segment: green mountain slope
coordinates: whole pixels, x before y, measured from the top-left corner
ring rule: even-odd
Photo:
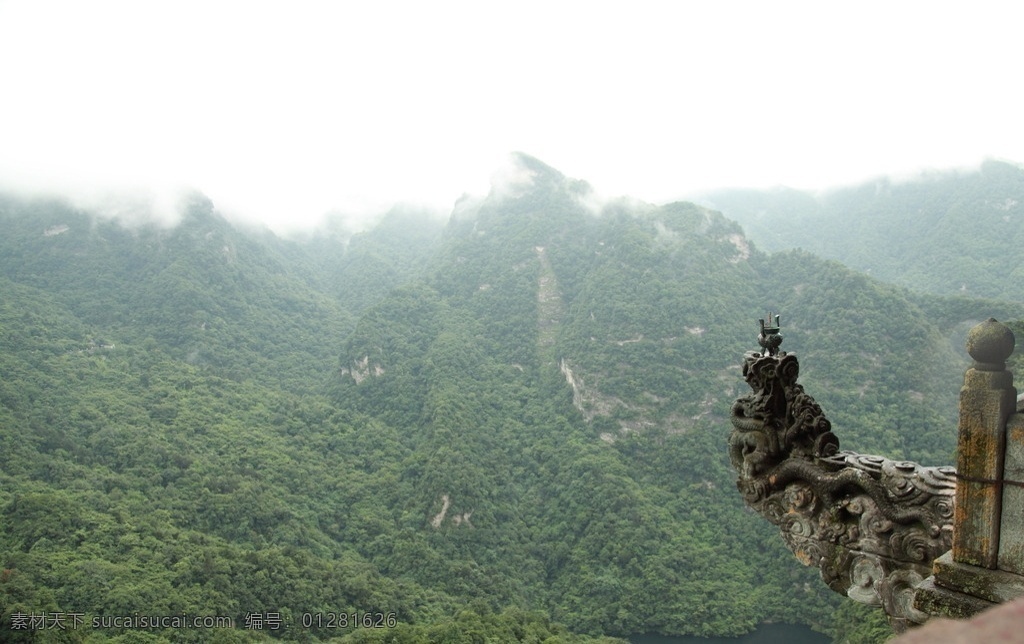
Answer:
[[[369,229],[354,232],[349,222],[343,219],[329,218],[314,231],[283,239],[268,234],[265,238],[266,243],[287,256],[290,265],[304,267],[303,277],[307,283],[335,299],[350,313],[358,315],[385,296],[390,290],[420,276],[427,263],[436,253],[445,223],[436,214],[406,206],[397,206],[376,220]]]
[[[964,363],[954,346],[954,331],[986,304],[965,301],[943,318],[929,318],[928,307],[943,308],[942,300],[915,301],[909,294],[802,252],[767,256],[748,243],[737,226],[720,215],[685,203],[657,208],[614,204],[598,215],[587,208],[586,187],[527,157],[521,157],[521,181],[511,189],[497,190],[474,211],[453,222],[431,276],[391,297],[361,320],[343,352],[342,378],[334,399],[391,424],[411,429],[407,442],[416,464],[407,473],[415,491],[408,505],[422,525],[438,532],[433,547],[450,567],[467,560],[487,571],[482,579],[523,580],[521,590],[574,628],[616,633],[656,631],[709,634],[739,631],[758,621],[791,617],[798,600],[824,612],[830,599],[797,592],[764,604],[760,595],[790,584],[791,563],[738,504],[722,448],[730,403],[742,391],[737,357],[756,337],[756,318],[769,307],[784,311],[791,347],[805,357],[806,384],[831,414],[845,446],[930,463],[951,462],[957,392]],[[393,571],[427,582],[454,576],[454,568],[425,571],[411,564]],[[476,593],[516,596],[517,588],[470,587]],[[1001,314],[1020,315],[1020,306],[1002,305]]]
[[[325,375],[332,366],[324,354],[323,345],[336,346],[353,322],[341,303],[310,287],[301,272],[256,235],[242,233],[216,213],[207,199],[195,195],[186,207],[183,222],[168,230],[151,223],[129,227],[70,208],[59,202],[4,200],[0,205],[0,221],[5,233],[0,239],[0,274],[16,282],[42,290],[58,299],[84,323],[101,333],[106,344],[156,345],[193,365],[215,367],[219,374],[235,380],[253,378],[285,388],[300,387],[311,370]]]
[[[587,186],[522,154],[515,177],[481,200],[460,202],[445,229],[398,211],[364,234],[289,240],[233,227],[199,198],[178,228],[124,227],[51,202],[3,201],[0,222],[0,549],[0,628],[6,641],[32,641],[33,632],[12,630],[13,615],[64,612],[92,617],[139,614],[231,615],[236,629],[135,631],[121,628],[80,631],[71,641],[165,637],[198,641],[305,640],[378,641],[474,641],[472,637],[542,641],[592,641],[586,635],[656,632],[719,635],[744,633],[763,621],[799,621],[830,629],[839,599],[793,559],[772,528],[743,509],[725,449],[730,404],[743,388],[738,359],[756,344],[756,320],[772,308],[783,315],[784,348],[799,353],[805,386],[829,414],[844,448],[931,463],[951,462],[957,394],[965,361],[957,346],[973,318],[1024,318],[1022,306],[912,294],[803,252],[765,254],[747,240],[737,223],[693,204],[647,205],[619,201],[595,210]],[[357,630],[322,617],[337,612],[392,616],[394,630]],[[254,615],[279,617],[287,630],[247,629]]]
[[[527,601],[576,629],[620,634],[653,631],[737,635],[763,620],[780,619],[796,608],[785,600],[758,606],[758,579],[769,578],[792,586],[789,570],[762,571],[740,563],[750,544],[765,542],[777,561],[780,552],[760,524],[750,521],[733,495],[717,427],[673,435],[653,425],[645,435],[608,444],[574,407],[565,351],[589,331],[584,321],[598,315],[602,350],[578,351],[579,359],[631,343],[615,343],[657,307],[643,294],[617,291],[635,277],[623,263],[631,252],[650,252],[646,229],[658,230],[664,221],[623,212],[599,220],[580,202],[585,187],[526,157],[520,160],[531,179],[486,200],[472,218],[452,224],[432,275],[419,285],[398,291],[361,320],[343,355],[343,378],[335,394],[337,403],[404,428],[411,457],[401,478],[408,488],[403,518],[426,553],[417,558],[398,558],[393,550],[363,552],[391,574],[442,587],[452,594],[487,597],[499,603]],[[606,359],[628,361],[608,387],[631,406],[641,393],[625,389],[643,381],[641,353],[610,354]],[[681,205],[663,219],[684,226],[704,218]],[[726,240],[706,253],[728,266],[738,250]],[[737,230],[719,217],[705,232],[709,242]],[[738,525],[726,539],[715,537],[722,525]],[[621,306],[623,297],[637,301],[638,311]],[[598,299],[619,305],[595,309]],[[614,284],[605,278],[625,272]],[[655,391],[667,395],[671,382]],[[698,238],[685,241],[699,249]]]
[[[975,172],[937,173],[902,182],[881,179],[855,187],[835,190],[816,196],[792,190],[721,190],[701,196],[701,200],[741,223],[753,239],[771,251],[799,248],[836,260],[879,279],[929,293],[1024,301],[1020,248],[1024,239],[1024,168],[1004,162],[987,161]]]

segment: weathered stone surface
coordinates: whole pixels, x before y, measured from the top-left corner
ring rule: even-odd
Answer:
[[[993,570],[961,563],[954,560],[949,552],[935,560],[933,570],[936,585],[951,590],[961,592],[992,603],[1001,603],[1024,595],[1024,576],[1000,570]]]
[[[1005,421],[1015,407],[1016,392],[1012,385],[1012,374],[1005,371],[985,371],[972,368],[967,370],[960,398],[960,415],[957,460],[958,481],[957,486],[957,504],[954,520],[953,557],[956,561],[994,569],[998,563],[1000,516],[1003,488],[1001,484],[1005,447]]]
[[[1007,422],[1006,429],[1006,448],[1002,478],[1004,479],[1002,504],[1003,508],[1000,517],[1000,539],[998,555],[998,568],[1024,576],[1024,414],[1012,414]],[[1018,594],[1024,594],[1023,586]]]
[[[1014,351],[1015,343],[1015,338],[1010,328],[999,322],[992,317],[969,330],[966,342],[966,349],[968,353],[975,361],[974,368],[983,371],[1005,371],[1005,362]]]
[[[936,584],[934,577],[929,577],[919,584],[916,590],[914,601],[915,609],[930,616],[942,616],[954,619],[966,619],[996,605],[982,599],[944,588]]]
[[[824,581],[834,590],[863,603],[883,607],[897,633],[928,618],[913,605],[914,587],[931,573],[932,561],[950,548],[956,472],[951,468],[926,468],[913,463],[838,451],[839,443],[820,407],[796,381],[800,367],[792,354],[764,355],[753,351],[745,356],[743,373],[753,392],[735,401],[732,412],[733,431],[729,439],[731,461],[739,476],[737,485],[748,505],[780,528],[783,537],[801,563],[819,567]]]

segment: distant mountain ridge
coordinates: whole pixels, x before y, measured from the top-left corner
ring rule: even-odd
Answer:
[[[1024,301],[1024,269],[1020,249],[1024,239],[1024,166],[990,159],[976,171],[931,173],[912,180],[896,182],[883,178],[857,186],[835,190],[817,195],[783,188],[772,190],[720,190],[701,195],[700,201],[740,222],[759,245],[771,251],[801,248],[889,282],[928,293]]]

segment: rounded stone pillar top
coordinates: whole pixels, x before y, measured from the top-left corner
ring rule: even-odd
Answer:
[[[985,371],[999,371],[1005,369],[1005,362],[1014,351],[1015,339],[1013,332],[1006,326],[993,318],[987,320],[977,325],[968,332],[966,343],[966,350],[976,363],[974,368]]]

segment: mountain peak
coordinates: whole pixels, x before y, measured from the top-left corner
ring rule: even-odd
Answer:
[[[510,197],[517,198],[527,194],[554,190],[567,192],[574,195],[585,195],[593,190],[585,181],[570,179],[554,168],[534,157],[522,152],[514,152],[509,155],[507,163],[495,171],[491,177],[491,191],[489,198],[505,199]]]
[[[520,151],[510,153],[510,160],[519,167],[538,174],[548,175],[554,178],[565,179],[565,176],[557,170],[533,156]]]

